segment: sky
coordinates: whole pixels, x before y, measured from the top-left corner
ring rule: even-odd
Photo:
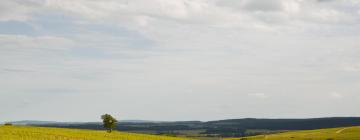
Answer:
[[[354,0],[166,0],[0,0],[0,122],[19,120],[73,121],[99,121],[102,114],[109,113],[120,120],[157,120],[168,121],[197,120],[201,121],[240,118],[303,118],[349,116],[360,116],[360,45],[360,1]]]

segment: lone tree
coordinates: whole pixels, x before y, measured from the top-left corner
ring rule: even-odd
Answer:
[[[107,128],[107,130],[110,134],[112,131],[116,126],[117,120],[115,118],[108,114],[105,114],[101,116],[101,118],[103,121],[103,126],[106,130]]]

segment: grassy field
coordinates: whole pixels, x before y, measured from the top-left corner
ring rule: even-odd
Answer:
[[[314,130],[300,131],[287,132],[275,134],[264,135],[249,137],[240,138],[226,139],[227,140],[360,140],[360,127],[349,127],[345,128],[341,128],[323,129]]]
[[[128,133],[115,131],[111,133],[108,133],[104,131],[86,130],[74,129],[52,128],[39,127],[19,126],[0,126],[0,140],[189,140],[191,139],[176,137],[171,137],[152,135],[142,134]],[[360,126],[358,127],[337,128],[327,129],[311,130],[303,131],[299,131],[287,132],[275,134],[262,135],[250,137],[236,138],[230,138],[225,140],[286,140],[360,140]]]
[[[115,131],[111,133],[108,133],[104,131],[84,130],[74,129],[52,128],[37,127],[21,126],[0,126],[0,140],[188,140],[190,139],[183,138],[171,137],[151,135],[141,134],[128,133]]]

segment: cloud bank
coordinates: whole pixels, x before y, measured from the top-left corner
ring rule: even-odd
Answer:
[[[206,120],[248,117],[273,117],[277,118],[339,116],[359,116],[360,112],[353,108],[359,105],[359,71],[360,62],[358,42],[360,38],[360,2],[356,0],[179,0],[79,0],[75,1],[67,0],[0,0],[0,83],[1,87],[0,110],[0,120],[26,119],[72,121],[81,120],[95,121],[103,113],[112,113],[120,119],[173,120]]]

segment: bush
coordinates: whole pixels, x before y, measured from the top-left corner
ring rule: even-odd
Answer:
[[[12,126],[14,124],[10,123],[5,123],[4,126]]]

